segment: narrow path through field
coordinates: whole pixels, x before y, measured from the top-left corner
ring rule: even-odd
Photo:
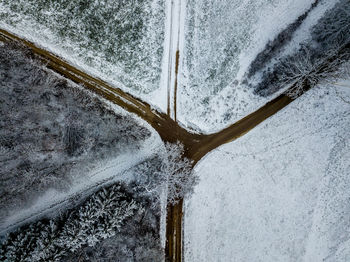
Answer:
[[[163,69],[163,74],[166,74],[167,82],[167,115],[176,121],[177,117],[177,95],[178,77],[180,58],[180,44],[182,40],[182,33],[183,27],[181,26],[183,22],[184,17],[185,7],[183,1],[180,0],[176,1],[172,0],[167,3],[167,12],[166,37],[167,45],[164,51],[167,55],[166,68]]]

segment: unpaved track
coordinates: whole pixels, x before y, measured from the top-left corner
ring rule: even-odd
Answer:
[[[195,165],[202,157],[212,150],[221,145],[232,141],[245,134],[262,122],[279,111],[292,102],[292,99],[282,94],[256,111],[230,126],[218,132],[209,135],[192,133],[183,128],[166,114],[155,110],[147,103],[125,92],[118,88],[113,87],[107,83],[97,78],[93,77],[74,67],[69,64],[63,59],[36,46],[34,44],[11,33],[0,29],[0,40],[19,43],[28,48],[43,61],[47,63],[47,67],[75,82],[82,85],[97,94],[130,112],[135,114],[149,123],[159,134],[164,141],[173,143],[179,141],[184,144],[185,152],[185,156],[193,160]],[[168,261],[182,261],[182,219],[183,213],[182,208],[183,200],[182,199],[174,206],[168,205],[167,213],[166,242],[166,255]]]
[[[280,110],[291,102],[292,100],[285,95],[281,95],[258,110],[232,125],[219,132],[207,135],[203,134],[196,134],[188,131],[183,128],[166,114],[155,110],[147,103],[125,92],[118,88],[113,87],[107,83],[80,70],[67,63],[64,59],[57,56],[41,48],[30,42],[0,28],[0,40],[18,43],[28,48],[52,70],[73,81],[80,84],[111,102],[140,117],[149,123],[159,134],[164,141],[173,143],[179,141],[184,144],[185,156],[193,160],[195,165],[198,161],[210,151],[223,144],[230,142],[243,135],[263,121]],[[182,220],[183,212],[182,207],[183,201],[182,199],[175,205],[168,205],[167,209],[166,244],[166,255],[169,261],[182,261]],[[178,68],[179,52],[176,53],[176,69]]]
[[[292,99],[285,95],[281,95],[258,110],[219,132],[209,135],[201,135],[198,140],[192,140],[190,145],[185,145],[186,153],[185,155],[194,161],[192,166],[195,166],[197,162],[209,152],[221,145],[232,141],[242,136],[262,122],[279,111],[293,101]],[[167,210],[166,235],[167,239],[166,248],[167,261],[174,261],[178,262],[183,261],[183,255],[182,251],[183,245],[183,199],[180,199],[178,203],[174,205],[168,205]]]
[[[182,44],[182,37],[181,39],[183,29],[181,25],[184,13],[185,3],[181,0],[169,0],[168,4],[169,8],[167,16],[169,17],[169,23],[167,26],[168,39],[169,37],[168,45],[166,50],[167,54],[167,115],[176,121],[177,117],[176,115],[177,99],[178,73],[179,69],[180,57],[180,41]]]
[[[175,73],[175,77],[174,90],[173,98],[174,96],[173,106],[174,120],[176,123],[177,119],[177,96],[178,78],[178,73],[180,58],[180,53],[178,49],[176,52]]]

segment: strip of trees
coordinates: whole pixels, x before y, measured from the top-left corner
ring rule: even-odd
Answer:
[[[83,246],[94,246],[99,242],[116,234],[125,220],[136,212],[144,212],[139,204],[126,193],[121,184],[117,184],[107,188],[105,188],[95,194],[80,207],[64,215],[59,219],[43,220],[20,229],[9,235],[5,241],[1,244],[0,251],[0,255],[5,261],[18,262],[26,261],[30,262],[43,261],[59,261],[70,252],[75,252]]]

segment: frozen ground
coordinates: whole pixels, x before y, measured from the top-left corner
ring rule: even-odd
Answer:
[[[176,1],[172,10],[170,2],[160,0],[134,1],[82,1],[75,3],[67,0],[51,1],[18,1],[0,0],[0,26],[27,38],[47,49],[64,57],[71,63],[139,97],[166,112],[166,98],[167,86],[174,84],[175,50],[179,48],[180,56],[177,102],[177,119],[185,126],[205,133],[217,131],[249,114],[270,100],[274,95],[263,98],[257,95],[241,82],[251,63],[258,54],[263,51],[267,43],[272,40],[283,30],[309,9],[315,0],[293,0],[201,1]],[[319,0],[319,3],[301,25],[291,42],[286,45],[286,51],[294,50],[309,34],[308,29],[329,9],[338,1]],[[174,101],[170,91],[170,104]]]
[[[139,0],[131,1],[127,0],[113,1],[80,1],[60,0],[56,1],[38,0],[0,0],[0,27],[8,29],[63,57],[73,64],[112,83],[116,86],[155,104],[161,101],[159,92],[153,95],[153,91],[158,90],[160,83],[164,42],[165,18],[165,1],[157,0]]]
[[[226,1],[207,1],[188,1],[185,28],[185,39],[184,50],[179,50],[185,56],[180,67],[178,106],[178,119],[188,127],[206,132],[217,131],[249,114],[270,100],[272,96],[264,98],[254,95],[253,90],[240,83],[250,64],[259,53],[263,51],[267,43],[272,40],[283,30],[308,10],[315,1],[311,0],[292,0]],[[293,40],[286,48],[293,51],[309,34],[308,29],[315,24],[325,11],[333,6],[336,1],[321,1],[299,28]]]
[[[350,125],[350,89],[348,80],[347,87],[335,86],[318,88],[312,90],[238,140],[218,148],[202,160],[195,169],[201,180],[192,197],[186,200],[184,226],[185,241],[184,248],[186,261],[329,261],[345,262],[350,260],[350,201],[350,167],[349,163],[350,151],[349,129]]]
[[[267,43],[272,40],[284,29],[310,8],[314,0],[305,0],[211,1],[181,1],[181,9],[177,1],[172,12],[170,2],[160,0],[134,1],[82,1],[75,3],[67,0],[51,1],[16,1],[0,0],[0,26],[27,38],[47,49],[64,57],[71,63],[141,98],[164,111],[166,110],[166,91],[168,83],[169,73],[174,76],[175,46],[180,49],[180,72],[178,77],[177,118],[185,126],[204,132],[211,132],[219,130],[248,114],[267,102],[272,97],[262,98],[253,94],[253,91],[240,83],[250,64],[259,52],[263,51]],[[320,0],[320,3],[305,21],[287,49],[293,50],[308,34],[308,28],[314,24],[326,10],[339,0],[332,1]],[[173,48],[169,47],[169,41],[177,42],[172,44]],[[179,22],[176,13],[181,11]],[[175,82],[172,75],[170,82]],[[177,18],[172,20],[170,16]]]
[[[350,226],[344,218],[349,217],[348,192],[350,182],[346,175],[349,171],[349,104],[350,96],[347,88],[337,87],[324,87],[310,92],[239,140],[222,147],[207,156],[196,168],[196,172],[203,179],[192,199],[186,202],[185,235],[185,258],[190,261],[231,261],[233,257],[238,261],[308,261],[312,260],[346,261],[350,260],[349,239]],[[167,37],[164,33],[165,0],[107,2],[85,1],[15,1],[0,0],[0,27],[8,29],[66,58],[69,62],[122,88],[165,110],[163,95],[165,79],[160,83],[165,66],[163,50]],[[188,127],[206,132],[218,130],[250,113],[272,98],[262,98],[254,94],[240,83],[250,63],[279,32],[310,8],[313,0],[203,1],[187,1],[186,25],[184,35],[179,31],[181,57],[178,94],[178,119]],[[82,172],[86,179],[75,180],[71,191],[63,193],[51,189],[29,208],[8,218],[6,223],[25,218],[31,212],[38,213],[59,200],[64,202],[68,196],[79,195],[93,185],[124,174],[125,170],[153,156],[151,146],[158,147],[153,132],[152,137],[145,142],[142,137],[137,153],[133,151],[120,155],[118,159],[96,164],[86,172]],[[302,25],[286,48],[292,50],[308,36],[310,27],[338,0],[330,1],[322,0]],[[78,130],[83,124],[73,125],[77,117],[68,113],[61,116],[70,124],[54,138],[64,137],[63,133]],[[41,116],[51,119],[37,104],[29,117],[12,118],[25,122]],[[61,94],[56,91],[42,95],[50,108]],[[13,147],[7,140],[16,141],[16,137],[2,138],[1,158],[10,152],[5,147]],[[26,148],[29,160],[44,160],[43,156]],[[28,163],[17,163],[18,159],[11,158],[11,163],[29,173]],[[22,91],[12,85],[5,89],[8,97],[16,98],[9,91],[20,94]],[[53,138],[46,136],[45,149],[53,150],[52,142]],[[33,130],[44,136],[47,131],[34,126]],[[2,102],[3,110],[15,115],[19,112],[7,110]],[[87,128],[87,133],[102,129]],[[58,139],[58,145],[64,144],[65,139]],[[64,146],[60,153],[69,153]],[[16,123],[16,133],[22,125]],[[43,170],[49,166],[44,161]],[[55,182],[43,181],[44,185]],[[164,231],[164,216],[161,221]],[[28,136],[36,132],[28,131]],[[39,80],[28,79],[34,83]]]

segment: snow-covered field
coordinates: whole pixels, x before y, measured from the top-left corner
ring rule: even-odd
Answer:
[[[267,102],[272,97],[262,98],[253,94],[253,91],[240,83],[250,64],[259,52],[263,51],[266,44],[302,14],[311,7],[314,0],[305,0],[213,1],[185,1],[177,2],[173,5],[168,2],[159,0],[135,1],[110,1],[100,2],[96,1],[75,3],[65,0],[51,2],[41,1],[15,1],[1,0],[0,5],[0,26],[24,37],[49,50],[62,56],[74,65],[115,85],[143,99],[159,109],[166,111],[168,85],[173,85],[174,79],[175,52],[178,47],[180,54],[180,70],[178,78],[177,118],[183,125],[203,132],[211,132],[219,130],[245,116]],[[332,1],[321,0],[319,4],[302,26],[287,49],[293,49],[308,35],[308,28],[314,24],[326,10],[332,7],[338,0]],[[170,103],[173,103],[173,92],[170,92]],[[178,20],[176,12],[181,12]]]
[[[74,65],[113,84],[122,89],[155,104],[160,100],[160,93],[152,93],[160,88],[160,83],[164,43],[165,17],[165,1],[157,0],[141,0],[131,1],[127,0],[115,1],[80,1],[60,0],[56,1],[36,0],[22,0],[16,1],[0,0],[0,27],[18,34],[54,53],[58,54]]]
[[[196,166],[195,171],[201,178],[193,196],[186,200],[184,225],[185,245],[185,261],[332,261],[343,262],[350,261],[350,161],[350,80],[343,86],[323,87],[311,90],[275,115],[241,138],[217,149],[208,155]]]
[[[313,0],[270,0],[248,1],[188,1],[185,28],[185,39],[184,50],[180,50],[184,55],[180,69],[178,104],[178,120],[188,127],[206,132],[212,132],[217,131],[249,114],[273,98],[272,96],[264,98],[254,95],[253,91],[241,82],[251,63],[259,53],[263,51],[268,42],[273,40],[285,28],[308,10],[314,2]],[[315,24],[325,11],[331,8],[337,1],[321,1],[300,27],[293,40],[285,49],[290,50],[294,49],[309,36],[308,29]]]
[[[161,110],[166,111],[168,86],[174,85],[175,50],[179,48],[180,56],[177,102],[177,119],[185,126],[205,133],[217,131],[249,114],[273,98],[253,95],[254,90],[246,87],[241,81],[255,57],[283,30],[311,7],[315,0],[297,0],[219,1],[177,1],[173,3],[159,0],[135,1],[97,1],[74,3],[67,0],[61,0],[53,2],[39,1],[15,1],[1,0],[0,5],[0,26],[24,37],[49,50],[62,56],[74,65],[115,85],[143,99]],[[308,29],[313,26],[326,10],[331,8],[337,1],[320,0],[318,5],[305,20],[295,34],[293,39],[285,48],[287,52],[296,48],[309,34]],[[173,103],[173,94],[171,90],[169,103]]]
[[[315,0],[192,0],[167,1],[163,0],[80,1],[60,0],[56,1],[36,0],[0,0],[0,27],[19,35],[64,58],[70,63],[150,103],[166,112],[168,90],[171,105],[175,100],[175,70],[176,51],[180,52],[177,101],[177,120],[185,127],[206,133],[217,131],[233,123],[259,108],[278,94],[260,97],[245,82],[250,65],[272,40],[311,8]],[[209,153],[195,168],[195,172],[201,179],[192,196],[185,201],[184,236],[185,261],[350,261],[350,90],[350,80],[341,84],[323,86],[313,89],[244,136]],[[153,194],[154,188],[149,191],[146,184],[153,179],[152,169],[145,165],[142,171],[133,173],[129,170],[162,154],[163,143],[153,129],[147,139],[140,141],[137,148],[126,150],[114,157],[109,156],[76,173],[68,189],[60,191],[52,188],[46,189],[31,202],[13,209],[0,224],[0,234],[27,222],[57,213],[104,186],[120,180],[139,183],[147,193]],[[324,13],[341,0],[320,0],[318,4],[293,32],[293,36],[268,63],[275,63],[281,55],[292,54],[310,35],[310,29]],[[164,244],[166,192],[161,193],[161,243]],[[132,115],[104,101],[120,115],[126,118]],[[150,126],[137,118],[136,124],[149,131]],[[146,180],[132,177],[136,174]]]

